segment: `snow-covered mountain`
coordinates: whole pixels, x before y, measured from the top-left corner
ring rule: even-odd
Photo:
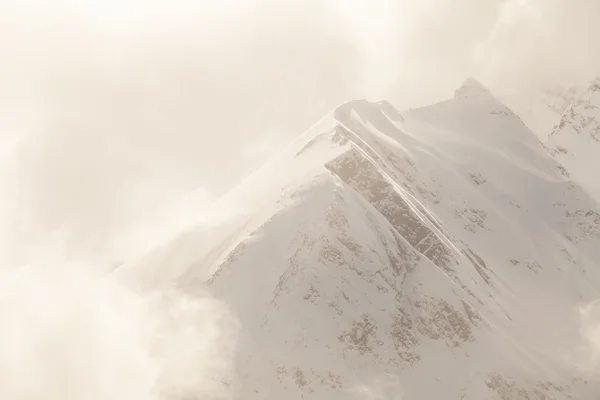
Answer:
[[[600,198],[600,180],[597,175],[600,170],[600,77],[589,83],[587,90],[581,93],[564,111],[559,122],[550,135],[547,144],[550,151],[560,163],[564,165],[573,176],[573,180],[578,182],[599,200]]]
[[[600,382],[582,326],[579,309],[600,297],[600,217],[598,205],[547,152],[542,143],[515,114],[476,81],[469,78],[450,100],[402,113],[386,102],[351,101],[336,108],[222,200],[241,206],[238,213],[216,227],[190,229],[137,263],[118,270],[151,286],[174,285],[192,294],[204,287],[229,305],[240,320],[241,332],[235,370],[226,385],[234,385],[239,399],[598,399]]]

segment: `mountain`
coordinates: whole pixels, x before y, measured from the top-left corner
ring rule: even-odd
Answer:
[[[388,102],[351,101],[338,107],[298,138],[222,200],[238,211],[211,228],[199,226],[188,230],[135,264],[123,266],[118,272],[154,287],[174,285],[192,295],[206,288],[231,308],[239,318],[241,330],[234,370],[230,382],[240,399],[597,399],[600,383],[588,337],[595,321],[583,321],[580,309],[600,298],[600,216],[597,202],[575,183],[517,116],[480,83],[470,78],[448,101],[401,113]]]
[[[600,199],[600,181],[597,177],[597,172],[600,168],[600,77],[589,83],[587,90],[580,94],[564,111],[559,122],[550,135],[547,144],[552,155],[573,175],[573,179],[579,183],[598,199]]]

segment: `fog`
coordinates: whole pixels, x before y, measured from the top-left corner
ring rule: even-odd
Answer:
[[[43,270],[38,266],[3,272],[0,281],[0,313],[3,323],[0,336],[0,397],[4,399],[37,400],[107,400],[154,400],[191,398],[216,399],[231,397],[230,389],[221,383],[229,381],[238,328],[236,321],[222,304],[200,292],[193,299],[175,291],[140,292],[109,277],[101,278],[80,265],[72,266],[47,264]]]
[[[467,76],[476,76],[498,93],[530,92],[540,85],[569,85],[587,80],[600,71],[600,53],[598,49],[600,2],[591,0],[308,0],[295,2],[278,0],[161,1],[123,0],[0,0],[0,264],[3,270],[0,313],[10,312],[16,329],[31,330],[41,335],[0,337],[2,355],[11,350],[10,357],[0,357],[0,397],[8,399],[68,399],[83,398],[79,387],[65,393],[53,386],[61,373],[43,359],[24,366],[37,348],[60,349],[62,363],[76,372],[96,374],[95,367],[107,373],[86,398],[153,399],[158,388],[151,386],[160,370],[170,368],[168,361],[179,356],[170,348],[156,362],[151,336],[185,298],[177,296],[157,314],[150,312],[156,298],[122,288],[122,284],[97,278],[94,271],[104,271],[140,255],[192,221],[206,219],[206,207],[330,109],[353,98],[387,99],[400,108],[415,107],[449,97]],[[192,301],[196,306],[183,321],[209,333],[202,337],[216,342],[221,324],[222,306],[208,297]],[[80,329],[82,343],[71,346],[73,337],[54,330],[74,324],[72,317],[86,314]],[[114,321],[130,320],[131,333],[108,332]],[[222,373],[220,366],[188,364],[190,371]],[[129,376],[132,387],[119,393],[109,391]],[[86,295],[86,291],[116,297],[110,303]],[[126,352],[124,371],[111,371]],[[178,340],[179,331],[168,331],[164,337]],[[33,381],[40,384],[29,392],[22,392]],[[77,266],[74,270],[62,268],[66,261]],[[57,300],[54,305],[43,302],[48,296]],[[70,292],[67,283],[82,287]],[[57,270],[61,280],[46,272]],[[32,365],[33,375],[23,372]]]
[[[586,79],[600,68],[600,55],[594,42],[600,33],[594,18],[600,8],[595,0],[510,0],[432,0],[417,2],[398,0],[342,0],[298,2],[263,0],[144,2],[137,0],[36,1],[2,0],[0,4],[0,122],[4,158],[2,200],[12,243],[18,226],[18,243],[47,241],[50,232],[59,233],[65,250],[75,258],[104,257],[116,262],[132,256],[134,247],[142,251],[147,245],[114,245],[114,238],[145,232],[135,243],[157,241],[178,227],[171,215],[188,192],[196,190],[194,205],[185,212],[201,213],[202,206],[226,191],[280,147],[337,104],[352,98],[388,99],[400,108],[414,107],[445,98],[468,76],[474,75],[499,91],[527,90],[532,84],[565,84]],[[20,248],[13,243],[9,248],[13,254]]]

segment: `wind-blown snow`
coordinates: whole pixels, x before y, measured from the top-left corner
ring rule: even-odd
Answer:
[[[387,395],[410,399],[597,399],[600,383],[590,353],[596,336],[589,306],[600,297],[600,216],[597,202],[570,178],[565,168],[551,157],[535,134],[508,108],[478,82],[470,78],[448,101],[402,113],[386,102],[349,101],[335,109],[223,199],[223,203],[239,210],[216,229],[191,228],[138,263],[122,267],[117,273],[143,278],[148,286],[174,285],[192,295],[207,288],[215,297],[231,306],[241,323],[233,385],[239,399],[345,399],[380,392],[383,381]]]

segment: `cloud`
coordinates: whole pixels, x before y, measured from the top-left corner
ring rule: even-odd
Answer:
[[[263,161],[243,156],[267,127],[279,124],[294,134],[310,124],[314,112],[349,97],[335,89],[347,82],[344,71],[352,71],[347,50],[315,2],[289,7],[255,2],[247,14],[236,8],[214,9],[191,2],[178,2],[163,16],[164,5],[154,4],[124,26],[64,1],[49,10],[36,3],[7,2],[13,7],[2,15],[1,39],[12,38],[2,49],[1,83],[5,89],[0,97],[0,121],[10,120],[11,132],[3,131],[21,139],[9,163],[10,177],[4,177],[5,195],[21,215],[19,224],[32,232],[64,232],[81,254],[109,253],[111,237],[151,220],[195,189],[206,190],[218,195]],[[313,30],[305,30],[307,20]]]
[[[402,400],[403,396],[403,390],[398,376],[391,374],[385,374],[379,376],[373,377],[368,383],[357,385],[350,390],[351,393],[354,398],[362,400]]]
[[[233,388],[226,385],[232,378],[232,365],[236,342],[238,325],[225,306],[204,293],[198,291],[192,298],[175,291],[138,292],[111,277],[101,277],[80,266],[38,265],[26,268],[1,270],[0,279],[0,314],[4,323],[0,335],[0,395],[3,399],[92,400],[110,399],[121,400],[160,400],[176,398],[221,399],[231,398]]]
[[[194,189],[210,192],[209,198],[218,197],[264,161],[271,143],[286,143],[339,103],[353,98],[388,99],[401,108],[435,102],[448,96],[469,75],[479,76],[495,90],[520,90],[527,85],[573,81],[600,70],[600,56],[596,50],[598,2],[591,0],[431,0],[416,2],[407,0],[291,1],[255,0],[144,2],[137,0],[36,1],[6,0],[0,4],[0,86],[0,126],[2,136],[17,138],[0,177],[8,231],[23,231],[21,241],[41,241],[53,231],[67,238],[65,245],[80,258],[115,251],[111,238],[151,229],[160,233],[162,219]],[[112,258],[128,258],[132,255],[120,254]],[[279,132],[276,141],[269,133]]]
[[[597,44],[596,39],[600,33],[600,28],[594,20],[600,11],[600,3],[592,0],[506,0],[502,4],[497,18],[486,40],[481,43],[478,56],[480,72],[501,91],[503,86],[509,85],[509,89],[515,91],[520,87],[523,92],[532,86],[580,84],[600,74],[600,54],[593,49]]]

